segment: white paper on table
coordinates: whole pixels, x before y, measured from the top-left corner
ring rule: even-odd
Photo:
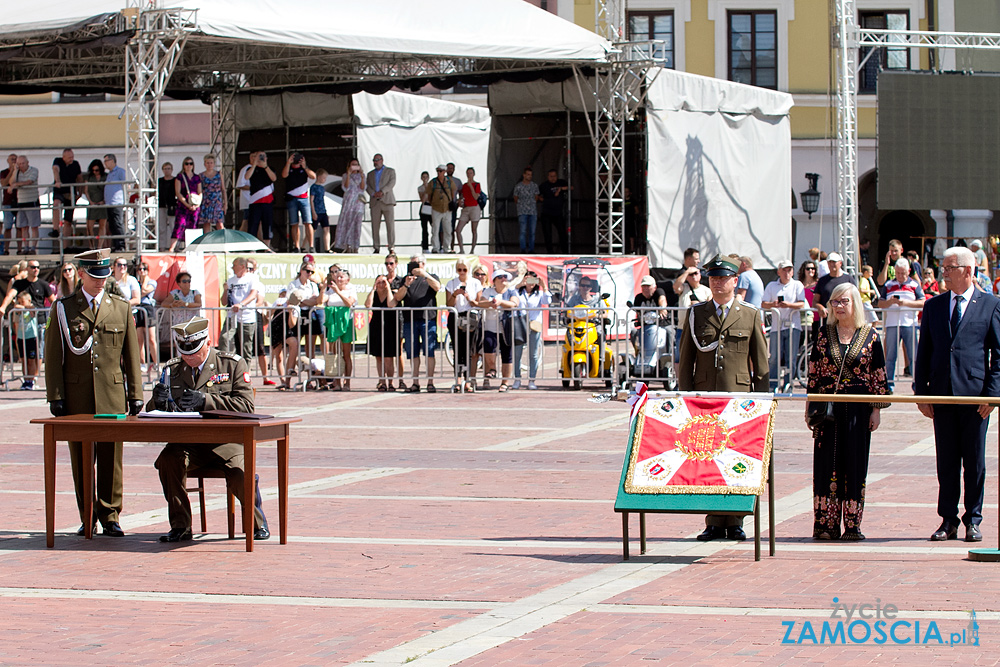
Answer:
[[[159,410],[150,411],[139,413],[138,417],[155,418],[201,418],[200,412],[170,412]]]

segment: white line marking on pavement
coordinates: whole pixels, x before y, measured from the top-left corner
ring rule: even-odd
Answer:
[[[732,547],[732,542],[695,542],[687,541],[668,543],[671,555],[648,563],[649,554],[641,561],[622,562],[540,593],[509,604],[501,610],[492,611],[431,634],[366,657],[353,665],[381,667],[406,664],[416,667],[445,667],[453,665],[598,604],[605,600],[686,567],[685,556],[693,561]],[[792,505],[777,512],[776,521],[801,514],[806,506],[812,507],[812,489],[810,485],[781,500]]]
[[[933,434],[895,453],[895,455],[912,456],[935,456],[935,440]]]
[[[410,468],[379,468],[352,472],[289,485],[289,498],[311,492],[399,474],[407,473],[415,470]],[[163,507],[136,514],[120,516],[120,520],[123,530],[127,531],[165,521],[167,514],[167,507]],[[206,502],[206,508],[211,511],[226,507],[226,494],[221,494],[216,498]],[[277,486],[260,490],[264,498],[277,498]],[[75,532],[76,526],[56,532]],[[192,503],[192,514],[197,511],[197,503]]]
[[[25,588],[0,587],[0,598],[40,598],[130,601],[166,603],[170,602],[224,604],[252,604],[288,606],[372,608],[412,608],[450,610],[460,610],[465,609],[478,610],[501,607],[508,603],[488,602],[387,599],[368,599],[344,598],[265,595],[245,595],[105,590]]]
[[[579,435],[583,435],[609,428],[628,425],[628,416],[625,412],[597,420],[560,429],[547,433],[518,438],[493,445],[485,446],[479,451],[519,451],[538,445]]]
[[[278,417],[286,418],[347,409],[358,409],[369,405],[373,403],[377,403],[395,398],[395,394],[376,394],[373,395],[331,403],[326,405],[318,406],[287,409],[285,408],[270,408],[276,411]],[[298,428],[294,424],[291,428]],[[259,409],[267,409],[262,406]]]

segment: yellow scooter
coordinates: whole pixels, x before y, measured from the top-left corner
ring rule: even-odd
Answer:
[[[560,371],[563,388],[569,388],[571,380],[576,390],[582,389],[583,379],[603,377],[607,388],[612,386],[613,355],[598,327],[603,327],[608,320],[604,316],[605,311],[581,304],[567,310],[568,327],[564,338]],[[608,307],[606,299],[611,295],[602,294],[602,303]]]

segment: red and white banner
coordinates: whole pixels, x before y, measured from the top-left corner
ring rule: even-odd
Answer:
[[[677,493],[759,494],[763,491],[771,452],[772,422],[775,401],[744,397],[689,397],[647,398],[644,385],[639,386],[632,408],[632,445],[624,492],[654,494]]]

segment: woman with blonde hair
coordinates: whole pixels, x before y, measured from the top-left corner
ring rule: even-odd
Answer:
[[[872,432],[880,425],[880,410],[890,405],[882,402],[860,403],[817,402],[806,404],[806,421],[814,433],[814,539],[856,541],[866,539],[860,530],[864,505],[866,480]],[[810,356],[808,394],[855,394],[890,395],[883,349],[878,332],[866,321],[861,293],[853,284],[841,284],[833,289],[828,305],[830,314],[826,326],[820,329]]]

